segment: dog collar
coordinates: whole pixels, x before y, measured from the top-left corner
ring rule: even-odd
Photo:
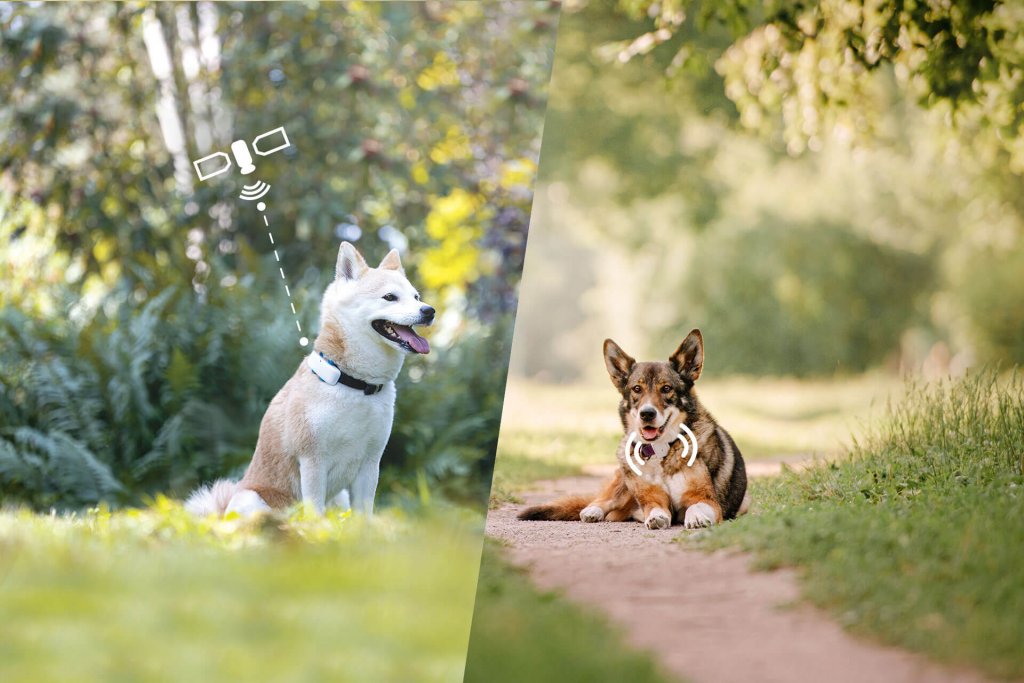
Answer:
[[[351,376],[344,372],[331,360],[327,358],[320,352],[314,350],[306,359],[307,364],[320,381],[333,386],[339,384],[362,391],[366,395],[373,395],[381,391],[384,385],[380,384],[372,384]]]

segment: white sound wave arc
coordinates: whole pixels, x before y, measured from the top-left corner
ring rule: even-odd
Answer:
[[[239,196],[241,200],[254,201],[260,199],[268,194],[271,188],[269,184],[262,181],[258,181],[251,185],[245,185]]]
[[[640,441],[636,439],[637,435],[635,431],[630,434],[627,444],[625,457],[628,465],[633,472],[639,476],[642,475],[643,460],[639,453],[641,445]],[[636,462],[634,464],[634,458]]]
[[[681,459],[687,459],[687,455],[689,454],[687,465],[692,467],[697,456],[698,448],[696,437],[690,428],[684,424],[680,424],[681,433],[676,437],[683,443],[683,450],[680,454]],[[687,438],[683,438],[685,433]]]

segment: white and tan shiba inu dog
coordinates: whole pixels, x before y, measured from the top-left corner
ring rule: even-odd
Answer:
[[[429,343],[415,332],[412,326],[433,324],[436,309],[421,302],[419,294],[406,277],[397,251],[391,250],[377,268],[370,268],[354,246],[344,241],[339,250],[334,281],[327,288],[321,301],[321,326],[312,351],[271,402],[263,418],[253,458],[241,481],[221,480],[195,490],[186,503],[186,509],[198,515],[221,514],[234,511],[244,515],[287,507],[299,500],[320,514],[328,504],[352,508],[368,514],[372,512],[382,454],[391,432],[396,394],[395,381],[407,353],[429,353]]]

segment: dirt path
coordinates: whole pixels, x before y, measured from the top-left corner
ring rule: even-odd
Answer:
[[[668,671],[695,683],[766,682],[807,683],[880,681],[920,683],[987,680],[974,672],[943,667],[920,656],[853,637],[819,610],[802,603],[793,571],[756,572],[749,570],[750,556],[738,553],[689,551],[671,540],[684,531],[676,525],[671,530],[651,531],[637,523],[520,522],[514,516],[521,506],[507,505],[488,513],[487,534],[507,542],[510,561],[526,568],[541,589],[558,589],[571,600],[600,609],[624,629],[632,646],[651,651]],[[587,470],[587,475],[539,483],[536,491],[523,496],[525,504],[539,503],[566,493],[590,493],[599,489],[603,471]]]

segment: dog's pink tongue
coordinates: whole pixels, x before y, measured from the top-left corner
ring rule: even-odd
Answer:
[[[430,350],[429,342],[424,338],[416,334],[410,326],[394,325],[393,327],[399,337],[409,345],[415,352],[422,354],[427,354]]]

